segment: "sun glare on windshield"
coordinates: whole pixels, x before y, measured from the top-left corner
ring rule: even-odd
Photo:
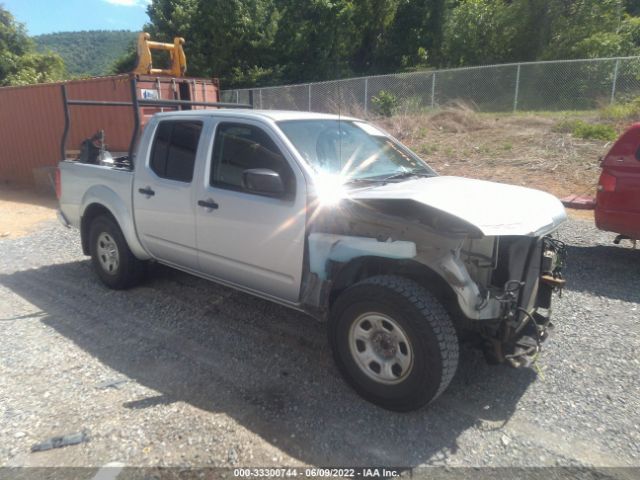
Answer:
[[[321,206],[336,206],[341,200],[347,196],[347,190],[345,186],[347,180],[343,175],[324,172],[319,172],[315,179],[314,185],[315,187],[315,191],[318,201]]]
[[[337,185],[360,180],[380,180],[410,172],[418,174],[429,175],[435,174],[427,164],[405,147],[374,126],[364,122],[331,120],[295,120],[279,122],[278,125],[293,144],[301,156],[318,174],[318,182],[333,185]]]

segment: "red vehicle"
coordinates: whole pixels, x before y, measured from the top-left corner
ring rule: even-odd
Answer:
[[[595,218],[596,226],[602,230],[614,232],[619,234],[613,242],[618,243],[623,239],[640,240],[640,123],[635,123],[618,139],[602,161],[602,172],[598,181],[595,211]]]

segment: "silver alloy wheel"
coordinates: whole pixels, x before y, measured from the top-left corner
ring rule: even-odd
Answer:
[[[98,237],[97,242],[97,253],[99,261],[104,271],[109,274],[114,275],[116,274],[119,266],[119,253],[117,245],[110,234],[103,231]]]
[[[362,371],[369,377],[377,382],[388,384],[396,384],[404,380],[410,373],[413,367],[414,357],[411,344],[406,334],[400,325],[390,317],[379,313],[369,312],[360,316],[352,323],[349,333],[349,346],[352,356]]]

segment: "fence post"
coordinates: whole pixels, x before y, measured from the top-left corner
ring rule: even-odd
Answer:
[[[311,83],[309,83],[308,86],[308,111],[311,112]]]
[[[431,109],[435,108],[435,98],[436,78],[436,72],[434,71],[432,75],[431,97]]]
[[[260,88],[259,91],[259,98],[260,108],[262,111],[263,107],[262,92],[262,88]]]
[[[520,78],[521,68],[521,64],[517,64],[516,79],[515,92],[514,97],[513,110],[514,114],[517,110],[518,105],[519,89]]]
[[[366,116],[368,109],[368,77],[365,77],[364,82],[364,112]]]
[[[615,101],[615,96],[617,84],[617,81],[619,66],[620,59],[618,58],[615,63],[611,94],[610,104],[613,104]]]
[[[236,103],[239,104],[239,90],[236,90]]]

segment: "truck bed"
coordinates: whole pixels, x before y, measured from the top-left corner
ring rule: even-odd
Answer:
[[[82,214],[85,208],[91,204],[94,199],[104,201],[105,196],[118,198],[121,202],[125,202],[123,206],[128,212],[132,212],[132,193],[133,171],[117,167],[82,163],[77,161],[65,160],[59,164],[60,174],[60,181],[63,186],[60,199],[60,210],[71,225],[79,228]]]

